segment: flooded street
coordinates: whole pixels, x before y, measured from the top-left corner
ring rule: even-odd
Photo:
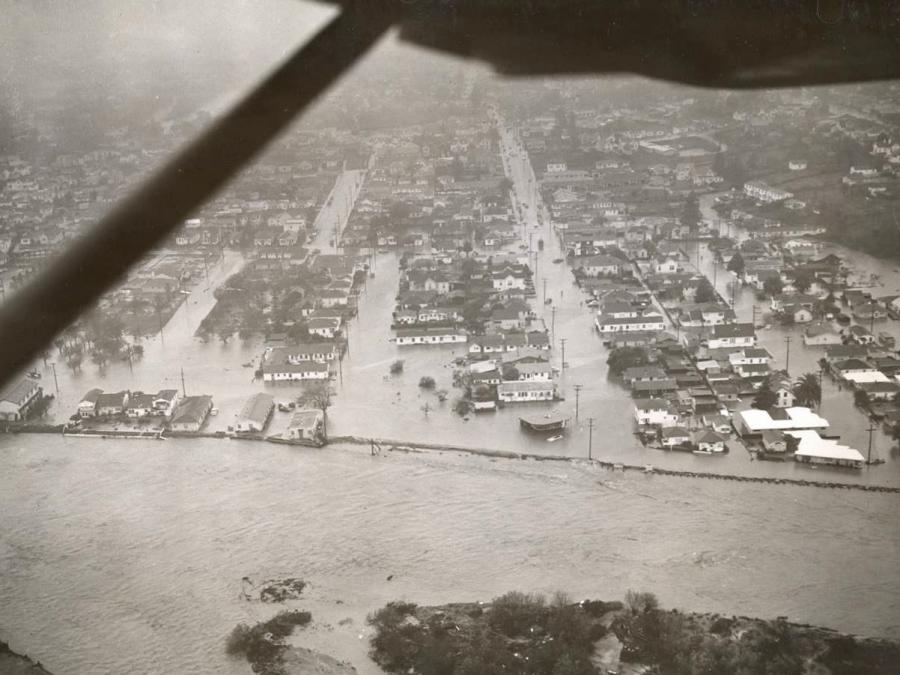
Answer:
[[[619,598],[629,587],[655,591],[665,606],[772,617],[778,615],[869,635],[900,638],[900,551],[895,541],[898,498],[894,495],[607,473],[586,465],[491,460],[449,453],[369,456],[365,450],[302,450],[237,441],[193,440],[102,442],[47,436],[38,445],[26,437],[0,438],[5,465],[0,482],[0,596],[0,637],[44,663],[55,675],[142,673],[250,673],[247,664],[226,658],[222,642],[235,623],[269,617],[276,608],[240,600],[241,578],[301,577],[312,583],[307,598],[296,604],[311,610],[318,626],[297,635],[297,642],[351,661],[363,673],[378,672],[366,658],[365,614],[396,597],[426,603],[488,599],[512,588],[548,592],[561,588],[576,597]]]

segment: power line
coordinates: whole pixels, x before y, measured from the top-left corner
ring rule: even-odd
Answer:
[[[577,423],[579,416],[579,410],[580,392],[584,386],[581,384],[576,384],[573,386],[575,393],[576,400],[575,409],[575,419]]]
[[[588,455],[588,459],[592,461],[592,434],[594,423],[594,418],[590,417],[588,421],[589,436]]]
[[[785,372],[789,374],[789,368],[790,348],[790,344],[792,340],[791,336],[785,336],[786,351]]]

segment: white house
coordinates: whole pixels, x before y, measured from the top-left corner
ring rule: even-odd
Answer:
[[[18,380],[14,380],[0,391],[0,419],[8,421],[17,421],[23,419],[32,405],[39,400],[42,393],[42,388],[29,378],[25,378]]]
[[[293,364],[285,358],[269,358],[262,364],[263,378],[265,382],[297,381],[308,380],[324,380],[330,377],[328,364],[316,361],[301,361]]]
[[[842,344],[841,336],[827,324],[822,323],[808,326],[804,332],[803,337],[804,346],[826,346]]]
[[[665,320],[662,315],[649,313],[637,317],[621,318],[617,318],[606,316],[598,316],[595,320],[595,325],[598,331],[602,334],[621,332],[648,331],[660,331],[665,330],[666,325]]]
[[[668,426],[661,429],[661,442],[664,447],[671,448],[678,446],[684,445],[690,442],[691,438],[690,432],[685,428],[678,426]]]
[[[445,344],[455,344],[466,343],[468,338],[466,333],[460,330],[448,327],[449,328],[424,328],[398,329],[396,332],[395,343],[399,346]]]
[[[708,349],[719,349],[739,347],[754,347],[756,343],[756,337],[753,325],[748,323],[736,323],[732,324],[715,325],[708,340]]]
[[[634,413],[636,422],[642,426],[658,426],[665,427],[676,426],[679,421],[679,416],[669,402],[663,399],[646,399],[636,401],[634,405],[635,409]]]
[[[694,439],[698,452],[713,454],[723,453],[726,448],[726,439],[720,434],[712,430],[707,430],[699,433]]]
[[[307,328],[310,333],[326,339],[333,339],[340,329],[341,323],[340,319],[336,317],[313,317],[308,320],[307,324]]]
[[[259,433],[263,432],[270,419],[275,407],[273,397],[265,393],[259,392],[250,397],[246,402],[238,415],[234,425],[235,431],[242,433]]]
[[[775,202],[785,200],[794,196],[791,192],[770,187],[765,183],[761,181],[751,181],[744,184],[744,193],[749,196],[762,202]]]
[[[499,400],[506,403],[510,403],[540,401],[550,401],[555,398],[556,390],[555,385],[551,382],[529,381],[516,381],[512,382],[504,382],[497,386],[497,395]]]

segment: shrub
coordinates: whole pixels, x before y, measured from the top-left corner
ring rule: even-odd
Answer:
[[[430,376],[424,376],[420,378],[418,386],[423,389],[432,390],[435,388],[436,384],[435,379]]]
[[[532,626],[541,625],[544,614],[545,600],[543,596],[534,594],[529,594],[513,591],[497,598],[493,601],[488,618],[491,627],[509,637],[524,635]]]
[[[459,398],[454,402],[453,407],[454,411],[460,416],[464,416],[470,413],[473,407],[472,403],[468,400],[463,398]]]

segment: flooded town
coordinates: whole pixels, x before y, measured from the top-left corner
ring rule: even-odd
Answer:
[[[640,78],[501,77],[481,66],[431,57],[393,42],[376,50],[91,306],[0,388],[0,598],[0,659],[15,652],[51,673],[531,673],[894,672],[900,637],[900,350],[900,85],[895,81],[741,91],[692,87]],[[208,128],[223,105],[185,79],[174,92],[145,71],[130,89],[65,87],[53,92],[16,87],[0,108],[0,306],[38,278],[118,202],[164,165],[166,157]],[[798,660],[775,670],[769,652],[749,670],[703,669],[696,650],[666,661],[638,638],[643,615],[666,616],[665,606],[696,618],[677,628],[686,635],[712,621],[722,642],[740,643],[743,632],[775,630],[768,623],[725,629],[715,617],[826,627],[849,637],[869,666],[840,670],[831,637],[796,633],[793,644],[826,641],[807,655],[821,670],[805,671]],[[480,665],[435,666],[432,643],[449,629],[477,635],[482,619],[512,641]],[[533,634],[552,633],[565,606],[593,637],[585,653],[548,656]],[[509,608],[532,613],[521,635],[496,623]]]

